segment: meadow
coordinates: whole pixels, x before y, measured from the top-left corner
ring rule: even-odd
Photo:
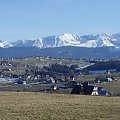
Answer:
[[[0,120],[120,120],[120,97],[113,97],[93,96],[85,96],[80,95],[60,94],[50,94],[46,93],[26,92],[0,92]]]

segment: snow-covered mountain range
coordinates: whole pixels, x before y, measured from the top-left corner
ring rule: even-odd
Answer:
[[[110,34],[104,33],[97,35],[87,35],[81,36],[73,34],[72,34],[66,33],[68,34],[64,34],[55,36],[49,36],[47,37],[34,40],[20,40],[12,42],[9,42],[0,40],[0,47],[4,48],[15,47],[29,47],[46,48],[50,48],[57,47],[68,46],[85,47],[90,48],[103,47],[107,47],[108,45],[108,47],[112,46],[110,47],[120,48],[120,33],[116,34]]]

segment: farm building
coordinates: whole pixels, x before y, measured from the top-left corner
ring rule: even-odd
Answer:
[[[93,81],[96,83],[109,82],[113,81],[113,78],[109,77],[109,78],[104,77],[102,78],[97,78]]]
[[[77,94],[90,95],[107,95],[110,93],[102,87],[99,87],[95,85],[90,85],[85,82],[86,83],[84,83],[80,85],[75,85],[72,90],[71,94]]]

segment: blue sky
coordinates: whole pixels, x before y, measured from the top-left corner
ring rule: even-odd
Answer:
[[[56,35],[64,33],[72,33],[80,35],[89,34],[95,34],[107,32],[108,33],[116,33],[120,32],[120,0],[0,0],[0,39],[3,40],[12,41],[20,39],[34,39],[46,36],[52,35]]]

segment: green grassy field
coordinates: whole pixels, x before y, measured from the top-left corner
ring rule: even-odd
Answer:
[[[91,96],[71,95],[65,94],[67,95],[59,94],[48,94],[36,93],[16,92],[0,92],[0,120],[120,120],[120,97],[109,97]]]

